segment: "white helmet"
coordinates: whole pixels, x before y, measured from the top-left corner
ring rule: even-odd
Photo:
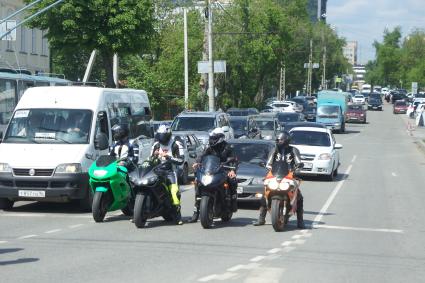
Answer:
[[[162,124],[161,124],[158,129],[156,133],[156,139],[163,145],[167,145],[169,142],[171,138],[172,132],[171,134],[171,130],[169,126]]]
[[[212,147],[214,147],[222,143],[225,139],[225,135],[223,130],[221,129],[223,128],[215,128],[209,135],[209,145]]]

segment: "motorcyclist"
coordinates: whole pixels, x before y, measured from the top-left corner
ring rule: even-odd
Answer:
[[[220,128],[216,128],[210,133],[209,138],[209,145],[204,151],[202,155],[198,158],[196,162],[193,166],[194,169],[197,169],[202,160],[203,156],[212,155],[219,157],[222,163],[226,162],[229,166],[234,166],[236,162],[236,158],[233,152],[232,148],[225,140],[225,136],[223,130]],[[236,174],[234,170],[229,170],[227,177],[227,181],[229,185],[231,192],[231,199],[232,211],[235,212],[237,211],[237,185]],[[201,200],[199,192],[197,187],[195,184],[195,203],[194,212],[192,217],[188,222],[193,223],[197,221],[199,217],[200,201]]]
[[[297,148],[290,146],[291,136],[287,131],[283,131],[277,136],[276,141],[276,147],[274,153],[270,157],[266,166],[270,171],[276,163],[281,162],[287,162],[291,171],[295,171],[297,168],[302,167],[303,163],[302,164],[299,151]],[[305,227],[303,219],[303,197],[300,190],[298,194],[297,207],[297,228],[304,229]],[[267,212],[268,205],[264,194],[260,203],[260,213],[258,221],[253,224],[256,226],[265,225],[265,219]]]
[[[114,143],[110,149],[109,155],[121,160],[118,165],[126,167],[130,171],[134,170],[138,160],[139,151],[138,147],[133,146],[129,141],[129,129],[127,124],[116,124],[111,128]]]
[[[179,145],[179,142],[172,138],[172,133],[170,127],[166,125],[160,125],[155,135],[155,141],[151,149],[151,159],[155,159],[158,158],[162,161],[170,160],[172,164],[168,173],[166,176],[169,184],[172,197],[172,202],[175,208],[176,212],[176,224],[181,225],[183,224],[181,216],[180,193],[177,178],[176,170],[175,166],[183,164],[184,161],[183,158],[182,146]]]

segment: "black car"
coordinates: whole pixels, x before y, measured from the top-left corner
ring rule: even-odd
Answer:
[[[368,102],[368,110],[381,110],[382,112],[382,100],[377,98],[370,98]]]
[[[239,139],[237,140],[230,140],[229,143],[233,148],[235,154],[238,159],[239,163],[237,171],[237,176],[238,186],[237,190],[238,194],[238,202],[259,202],[264,191],[264,179],[268,171],[265,167],[268,159],[275,149],[275,141],[265,140]]]
[[[316,119],[316,112],[317,108],[316,105],[307,105],[307,107],[305,107],[303,113],[307,121],[312,121],[313,123]]]
[[[407,96],[404,94],[400,92],[396,91],[395,91],[391,93],[391,103],[394,104],[395,102],[395,101],[407,99]]]
[[[255,108],[229,108],[226,113],[230,116],[246,116],[259,114],[259,111]]]
[[[304,115],[305,114],[293,112],[281,112],[277,114],[277,116],[279,123],[281,126],[282,128],[286,123],[295,122],[301,122],[305,120]]]
[[[252,139],[257,138],[261,138],[261,133],[258,128],[255,121],[252,116],[230,116],[229,119],[230,124],[233,129],[235,138],[247,138]]]
[[[324,124],[313,122],[292,122],[285,124],[285,125],[283,129],[284,130],[289,132],[292,128],[299,127],[309,127],[322,128],[326,128],[326,125]]]

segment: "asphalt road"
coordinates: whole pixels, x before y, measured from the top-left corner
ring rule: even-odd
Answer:
[[[255,228],[251,223],[259,216],[255,209],[240,209],[230,223],[223,224],[218,221],[213,229],[204,230],[199,223],[180,226],[167,225],[159,219],[151,221],[146,229],[136,229],[127,217],[114,213],[103,223],[94,223],[90,214],[81,213],[70,205],[31,203],[26,202],[18,203],[12,211],[0,212],[0,266],[2,282],[425,282],[425,209],[423,204],[425,197],[425,155],[416,146],[407,134],[404,119],[392,114],[390,106],[386,105],[384,112],[368,112],[368,124],[349,124],[346,134],[336,134],[336,140],[344,146],[341,152],[342,163],[337,180],[333,182],[322,181],[316,178],[305,180],[302,185],[305,203],[306,230],[296,230],[296,220],[292,218],[285,232],[275,233],[270,225]],[[193,201],[193,189],[187,185],[182,195],[183,215],[186,219],[191,216]]]

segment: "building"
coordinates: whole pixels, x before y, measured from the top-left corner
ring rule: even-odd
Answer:
[[[357,41],[349,41],[345,44],[347,45],[343,47],[343,54],[350,64],[354,66],[357,65],[358,61],[357,50],[358,52],[358,45]]]
[[[327,6],[327,0],[308,0],[307,9],[310,16],[312,22],[317,22],[319,18],[322,20],[326,20]],[[319,12],[319,4],[320,6],[320,14],[318,14]]]
[[[0,43],[0,68],[19,69],[25,69],[31,71],[33,74],[37,72],[49,73],[50,57],[50,52],[47,39],[44,38],[45,32],[37,29],[31,29],[25,26],[17,27],[15,40],[7,40],[7,38],[3,38]],[[24,6],[24,2],[21,0],[0,0],[0,17],[3,19]],[[25,18],[25,14],[19,14],[16,18],[10,19],[19,22]]]

